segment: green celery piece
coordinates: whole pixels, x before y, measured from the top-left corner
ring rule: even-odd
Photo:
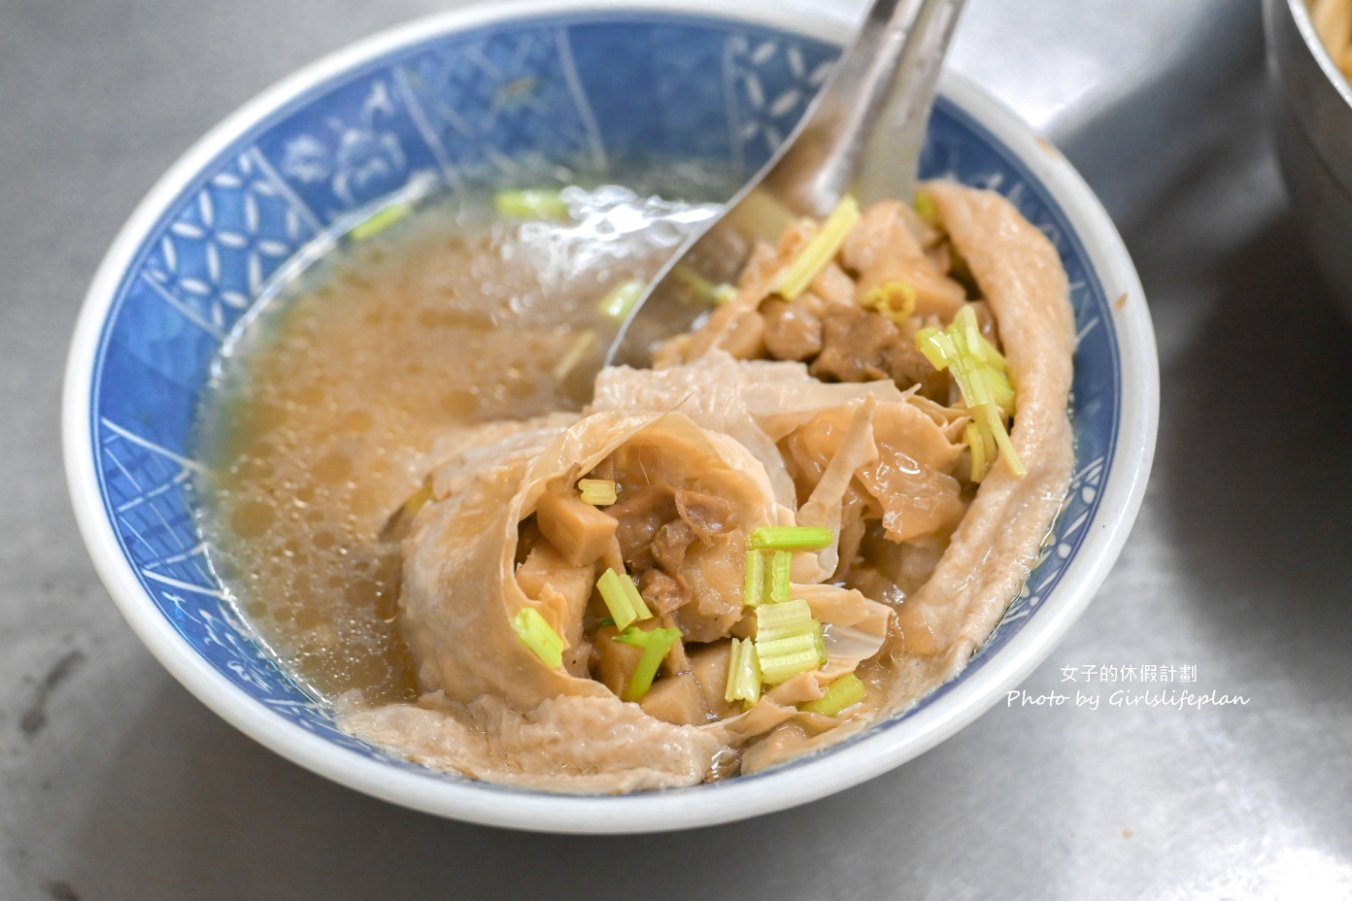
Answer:
[[[986,444],[983,432],[975,422],[968,422],[964,432],[964,437],[971,455],[971,480],[978,483],[982,481],[989,467],[986,451]]]
[[[737,287],[731,284],[723,283],[714,288],[711,298],[711,304],[714,306],[720,306],[734,299],[738,293]]]
[[[965,404],[971,411],[989,403],[1013,413],[1016,398],[1003,355],[981,334],[972,306],[963,307],[943,333],[933,327],[920,330],[916,336],[917,346],[939,370],[951,367]]]
[[[1011,442],[1001,411],[1013,414],[1017,399],[1004,357],[994,345],[981,334],[974,310],[967,304],[957,313],[947,329],[925,328],[916,333],[916,345],[938,370],[950,369],[965,404],[972,416],[975,431],[970,425],[966,431],[967,444],[972,450],[972,481],[981,481],[998,456],[1004,458],[1015,476],[1021,477],[1027,472]],[[995,453],[989,451],[993,442]]]
[[[798,705],[800,710],[835,717],[845,710],[863,701],[867,695],[867,687],[853,672],[838,678],[828,686],[822,698]]]
[[[800,598],[794,600],[762,606],[756,610],[757,642],[772,641],[810,633],[816,624],[807,601]]]
[[[698,298],[712,307],[719,306],[736,297],[738,290],[734,285],[726,283],[713,284],[689,266],[682,264],[671,269],[670,275],[685,286]]]
[[[806,601],[799,599],[784,604],[763,606],[757,610],[757,630],[755,646],[762,673],[762,679],[767,684],[777,684],[793,676],[825,665],[827,658],[821,624],[812,617]]]
[[[602,315],[618,324],[625,320],[643,293],[645,282],[637,279],[631,279],[616,286],[608,292],[598,305],[598,310]]]
[[[658,628],[647,632],[631,626],[621,634],[614,637],[615,641],[643,648],[643,654],[637,667],[622,695],[624,701],[640,701],[650,689],[658,668],[670,651],[671,647],[680,639],[681,634],[679,630],[674,628]]]
[[[936,327],[931,326],[920,330],[915,335],[916,346],[936,369],[942,371],[948,368],[956,356],[956,351],[950,338],[942,331]]]
[[[671,269],[670,276],[689,288],[695,295],[707,302],[712,300],[715,286],[687,264],[681,263]]]
[[[1026,470],[1013,445],[1008,432],[998,411],[992,403],[978,408],[973,411],[981,424],[993,437],[1000,453],[1016,476],[1021,477],[1026,474]]]
[[[730,703],[737,700],[742,700],[753,703],[759,700],[761,689],[761,674],[754,644],[751,639],[739,640],[734,638],[731,643],[728,680],[725,692],[725,700]]]
[[[765,576],[764,555],[758,550],[748,550],[746,554],[746,561],[744,585],[744,606],[757,607],[763,603],[765,592]]]
[[[546,189],[500,190],[493,195],[493,207],[498,214],[507,217],[523,219],[566,219],[570,215],[567,205],[562,199],[559,191]]]
[[[622,630],[626,629],[634,622],[648,619],[653,617],[629,575],[617,573],[614,569],[608,567],[598,580],[597,585],[598,590],[617,627]]]
[[[981,342],[983,346],[983,351],[988,361],[992,362],[1002,368],[1007,364],[1004,355],[987,339],[982,335]]]
[[[598,338],[595,329],[583,329],[577,336],[569,347],[556,363],[552,371],[554,378],[560,381],[564,380],[587,356],[591,351]]]
[[[1013,413],[1016,397],[1015,392],[1005,369],[992,365],[988,365],[983,369],[988,391],[992,398],[995,405],[1009,413]]]
[[[974,379],[971,371],[960,358],[950,366],[950,371],[957,385],[964,402],[970,409],[990,399],[985,397],[984,381],[977,383]]]
[[[818,550],[828,546],[836,539],[831,529],[824,527],[798,526],[764,526],[754,530],[749,540],[749,547],[753,549],[766,550]]]
[[[757,639],[755,646],[762,673],[762,679],[767,684],[778,684],[796,675],[815,669],[821,665],[817,636],[815,632],[766,642]]]
[[[407,203],[396,203],[383,208],[370,217],[354,226],[348,233],[348,237],[355,242],[367,239],[385,230],[408,215],[413,207]]]
[[[620,577],[620,585],[631,607],[635,611],[637,619],[641,621],[650,619],[654,616],[646,605],[632,577],[626,574]]]
[[[872,308],[899,327],[904,325],[914,312],[917,298],[914,289],[904,281],[893,280],[877,286],[870,290],[863,298],[863,305]]]
[[[953,339],[961,354],[978,364],[986,362],[984,342],[980,333],[979,326],[972,306],[968,303],[959,310],[950,326]]]
[[[845,195],[816,233],[805,244],[793,261],[781,271],[775,291],[787,300],[792,301],[803,292],[820,271],[833,259],[860,215],[857,201],[851,195]]]
[[[756,639],[757,652],[762,662],[763,666],[767,666],[772,658],[794,656],[801,652],[810,652],[811,658],[815,663],[819,662],[820,655],[817,647],[816,630],[771,640]]]
[[[512,627],[519,641],[547,666],[554,669],[562,667],[562,651],[566,646],[564,641],[534,607],[523,607],[511,620]]]
[[[773,604],[781,604],[789,600],[792,553],[786,550],[776,550],[773,554],[771,564],[771,584],[769,599]]]

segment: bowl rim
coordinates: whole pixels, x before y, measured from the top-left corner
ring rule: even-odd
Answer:
[[[62,443],[68,486],[79,529],[99,576],[132,629],[163,666],[198,699],[238,730],[301,767],[362,792],[419,811],[487,825],[560,833],[633,833],[676,830],[723,823],[797,806],[864,782],[922,753],[974,721],[1040,664],[1091,600],[1117,558],[1141,504],[1153,458],[1158,420],[1158,366],[1151,322],[1142,287],[1125,248],[1105,210],[1079,175],[1050,143],[982,89],[948,71],[941,80],[942,93],[1000,140],[1048,190],[1078,237],[1108,297],[1126,298],[1111,303],[1123,377],[1118,439],[1096,518],[1056,589],[1012,639],[937,702],[909,716],[904,725],[861,735],[851,744],[783,773],[721,783],[717,791],[666,791],[617,796],[571,796],[441,780],[349,752],[287,720],[242,693],[193,650],[146,597],[120,547],[100,499],[89,409],[96,353],[104,322],[121,280],[148,231],[202,168],[261,120],[323,82],[408,45],[476,27],[525,19],[584,13],[663,13],[749,23],[840,43],[850,34],[849,24],[827,10],[764,0],[745,0],[733,10],[724,0],[508,0],[479,4],[418,19],[372,35],[318,59],[250,99],[200,138],[161,176],[122,227],[95,274],[80,311],[68,353],[62,404]]]
[[[1332,89],[1338,94],[1348,108],[1352,110],[1352,84],[1335,63],[1328,48],[1317,33],[1306,0],[1277,0],[1284,4],[1292,18],[1295,27],[1305,46]]]

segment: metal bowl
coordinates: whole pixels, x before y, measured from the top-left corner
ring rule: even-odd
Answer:
[[[1317,36],[1304,0],[1263,0],[1274,141],[1281,170],[1294,209],[1320,268],[1346,313],[1352,317],[1352,89]]]

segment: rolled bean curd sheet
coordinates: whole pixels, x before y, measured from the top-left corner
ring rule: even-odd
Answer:
[[[438,450],[428,476],[432,499],[414,516],[404,541],[399,621],[423,693],[416,702],[369,708],[352,696],[339,708],[344,728],[378,744],[397,747],[416,761],[482,778],[560,791],[618,792],[693,784],[737,771],[749,773],[829,744],[907,706],[959,671],[990,633],[1029,573],[1065,494],[1073,458],[1067,410],[1074,336],[1066,279],[1052,244],[994,193],[931,182],[925,186],[947,236],[995,318],[1017,400],[1008,439],[1026,471],[1020,475],[1003,459],[973,484],[963,435],[974,419],[963,403],[887,381],[830,381],[801,362],[747,358],[736,323],[756,320],[777,272],[774,252],[766,249],[747,271],[737,299],[714,313],[705,329],[671,341],[654,370],[606,369],[597,377],[593,403],[583,411],[461,431]],[[755,609],[743,606],[748,537],[761,526],[813,526],[830,530],[827,545],[792,551],[790,597],[807,605],[825,644],[825,664],[765,687],[755,702],[725,701],[731,641],[756,636]],[[629,701],[613,664],[618,623],[605,624],[596,583],[607,569],[634,574],[654,616],[638,626],[680,631],[648,695]],[[864,242],[845,243],[842,260],[856,261],[861,286],[907,272],[923,314],[944,323],[964,301],[954,282],[934,276],[896,209],[881,205],[865,213],[865,236],[890,236],[890,258]],[[812,706],[843,676],[862,679],[868,695],[842,717],[812,713]],[[539,617],[564,645],[558,666],[541,657],[513,628],[521,616]],[[582,477],[615,483],[617,503],[593,507],[578,497]],[[823,297],[850,287],[839,267],[813,281]],[[677,514],[696,539],[672,549],[662,536]]]

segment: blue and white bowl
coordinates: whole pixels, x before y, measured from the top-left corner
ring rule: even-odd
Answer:
[[[1158,409],[1157,362],[1144,294],[1120,238],[1092,193],[1055,149],[972,84],[945,78],[922,162],[924,173],[1001,191],[1056,244],[1070,278],[1079,334],[1073,402],[1077,457],[1071,496],[1047,555],[984,648],[962,674],[911,710],[821,753],[763,773],[717,784],[627,796],[562,796],[477,782],[420,767],[338,731],[326,703],[306,694],[251,636],[209,568],[193,513],[190,431],[211,360],[223,337],[269,282],[326,246],[354,213],[412,185],[443,184],[453,189],[528,184],[559,164],[589,176],[680,159],[751,174],[790,129],[828,70],[846,31],[822,14],[786,13],[772,2],[535,0],[472,8],[393,29],[318,62],[252,101],[201,140],[158,182],[119,235],[93,280],[73,337],[64,396],[64,450],[71,494],[82,532],[100,575],[133,629],[177,679],[234,726],[302,766],[371,795],[436,814],[489,824],[561,832],[633,832],[707,825],[790,807],[857,784],[915,757],[975,719],[1043,660],[1095,593],[1121,548],[1140,503],[1154,448]]]

